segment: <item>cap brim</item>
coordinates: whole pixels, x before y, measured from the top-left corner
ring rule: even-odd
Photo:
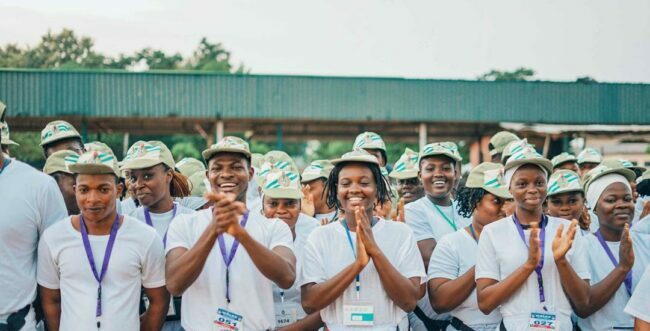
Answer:
[[[321,178],[328,179],[326,178],[329,178],[324,175],[303,175],[305,176],[301,176],[301,183],[305,183],[313,181],[318,179]]]
[[[613,168],[604,171],[594,176],[589,178],[589,181],[585,183],[584,188],[584,192],[587,192],[590,185],[597,179],[609,174],[618,174],[623,176],[630,182],[636,181],[636,176],[635,172],[627,168]]]
[[[551,193],[547,193],[547,197],[548,197],[564,193],[576,192],[580,192],[584,193],[584,189],[580,188],[570,188],[572,189],[567,189],[563,190],[561,189],[555,192]]]
[[[510,199],[514,198],[512,196],[506,188],[484,187],[483,188],[483,189],[492,194],[498,197],[505,199]]]
[[[7,145],[20,146],[19,144],[14,141],[10,139],[2,139],[1,144],[3,145]]]
[[[418,158],[418,163],[422,160],[429,157],[438,156],[442,156],[447,157],[451,159],[455,162],[461,162],[462,160],[455,155],[451,153],[431,153],[429,154],[423,155]]]
[[[507,171],[509,169],[526,164],[534,164],[543,167],[547,171],[547,175],[550,176],[553,171],[553,167],[551,161],[547,159],[543,158],[533,158],[531,159],[526,159],[516,160],[510,161],[510,158],[503,169]]]
[[[81,136],[77,133],[73,131],[68,131],[70,132],[63,133],[53,138],[47,139],[41,142],[39,146],[43,146],[62,140],[72,138],[76,138],[81,139]]]
[[[202,152],[203,159],[207,161],[215,155],[219,153],[236,153],[244,155],[246,158],[250,159],[252,154],[248,151],[242,150],[243,149],[229,148],[215,148],[211,149],[208,149]]]
[[[341,158],[333,160],[332,161],[332,165],[337,165],[341,163],[349,162],[353,162],[368,163],[375,164],[379,166],[379,162],[376,157],[375,157],[371,155],[368,155],[364,156],[354,156],[346,158]]]
[[[301,190],[282,188],[275,188],[277,189],[273,189],[263,190],[263,194],[271,198],[282,199],[302,199],[303,197]]]
[[[418,172],[416,171],[405,171],[401,172],[391,172],[388,176],[388,177],[400,180],[403,179],[417,178],[418,176]]]
[[[75,174],[92,174],[90,175],[110,174],[114,175],[120,178],[120,175],[116,173],[114,169],[105,165],[93,164],[72,164],[68,166],[68,167],[71,172]]]
[[[149,168],[165,162],[158,160],[136,159],[132,159],[134,160],[124,160],[120,166],[121,171],[122,170],[127,170],[142,169]]]

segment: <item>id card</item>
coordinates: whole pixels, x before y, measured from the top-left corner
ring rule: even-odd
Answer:
[[[213,322],[215,327],[214,330],[219,331],[239,331],[243,330],[243,316],[234,312],[222,308],[218,308],[216,316]]]
[[[532,312],[529,323],[529,329],[536,331],[546,331],[557,330],[556,314],[549,312]]]
[[[344,325],[349,326],[374,326],[374,308],[372,304],[365,304],[359,303],[352,305],[344,304],[343,308],[344,320]]]
[[[283,303],[274,303],[275,309],[276,327],[283,327],[296,322],[298,313],[298,307],[296,303],[290,302]]]
[[[173,295],[170,299],[170,304],[168,309],[167,316],[174,316],[176,313],[174,304]],[[147,296],[145,296],[147,295],[143,296],[143,300],[145,307],[146,310],[148,310],[150,305],[150,303]]]

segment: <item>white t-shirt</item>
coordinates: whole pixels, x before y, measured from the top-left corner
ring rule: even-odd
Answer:
[[[650,291],[650,266],[647,267],[638,283],[638,285],[624,310],[628,314],[646,322],[650,324],[650,303],[647,299],[647,296]]]
[[[483,230],[479,242],[476,269],[476,279],[487,278],[501,281],[525,263],[528,257],[527,243],[529,242],[530,230],[524,230],[526,244],[522,241],[511,216],[509,216],[486,226]],[[572,313],[571,305],[563,290],[559,274],[552,254],[552,240],[560,224],[564,224],[564,232],[571,223],[566,220],[549,216],[546,228],[544,265],[542,271],[547,310],[557,314],[557,323],[559,330],[571,330],[572,326],[570,317]],[[501,304],[500,309],[506,329],[510,331],[526,331],[532,312],[542,311],[539,296],[537,274],[532,272],[525,283],[508,299]],[[583,279],[591,279],[585,249],[584,236],[575,236],[574,242],[566,257],[579,277]]]
[[[629,315],[624,313],[624,308],[630,298],[623,283],[614,295],[603,307],[587,318],[578,320],[578,324],[583,331],[596,330],[611,329],[615,327],[633,327],[634,323],[633,318]],[[599,242],[595,235],[586,236],[586,250],[588,258],[591,276],[591,283],[596,284],[604,279],[614,268],[613,264]],[[634,265],[632,269],[632,286],[633,292],[650,261],[650,235],[635,232],[631,232],[633,247],[635,258]],[[618,262],[619,256],[620,242],[606,242]]]
[[[134,210],[138,208],[138,206],[136,206],[135,201],[132,197],[128,197],[121,201],[118,210],[119,213],[125,215],[130,215]]]
[[[350,245],[344,226],[340,221],[316,228],[309,237],[306,247],[299,282],[300,286],[311,283],[321,283],[333,277],[355,261],[355,256]],[[422,285],[425,281],[426,275],[421,257],[411,231],[405,224],[380,220],[372,227],[375,240],[382,252],[395,268],[406,278],[420,277]],[[374,310],[374,323],[373,330],[395,330],[396,326],[404,317],[406,313],[390,300],[382,285],[378,273],[372,261],[360,272],[360,301],[366,303],[372,303]],[[366,330],[368,327],[354,327],[344,326],[343,305],[357,304],[354,280],[339,298],[320,311],[322,319],[330,330]],[[356,248],[356,232],[350,232],[352,240]]]
[[[432,255],[429,263],[428,280],[436,278],[456,279],[464,274],[476,264],[476,259],[478,244],[466,230],[460,229],[459,231],[445,236],[439,241]],[[486,316],[479,310],[477,301],[476,290],[473,290],[469,297],[464,301],[460,305],[450,312],[452,316],[456,317],[472,328],[477,325],[486,326],[486,324],[492,324],[492,331],[496,328],[502,319],[500,313],[496,310]]]
[[[301,304],[301,296],[300,287],[297,280],[290,289],[284,290],[280,289],[276,284],[273,284],[273,295],[276,317],[284,309],[286,314],[291,315],[293,310],[295,310],[297,319],[303,319],[306,315]],[[295,226],[296,237],[294,241],[294,250],[296,258],[296,273],[299,277],[307,240],[312,231],[319,227],[320,223],[315,219],[306,215],[301,213],[299,216]],[[283,293],[284,299],[284,303],[282,302],[281,293]]]
[[[322,214],[315,214],[314,218],[319,221],[319,225],[321,220],[327,218],[329,222],[335,221],[334,220],[335,217],[338,211],[334,210],[333,211],[328,213]]]
[[[181,311],[182,327],[188,331],[211,330],[218,309],[222,308],[243,316],[243,325],[246,330],[262,330],[273,328],[275,323],[273,300],[272,282],[259,271],[242,245],[240,245],[230,266],[230,305],[226,300],[226,268],[217,240],[214,245],[198,278],[183,294]],[[212,209],[205,209],[194,213],[177,216],[171,224],[168,232],[166,253],[178,247],[189,249],[195,245],[212,220]],[[282,246],[293,250],[293,239],[289,227],[279,219],[268,219],[256,211],[251,210],[245,229],[255,240],[269,249]],[[226,254],[229,254],[235,238],[224,233]]]
[[[165,263],[162,243],[153,229],[133,218],[125,216],[116,236],[107,271],[102,282],[102,307],[101,330],[136,330],[140,329],[139,310],[140,290],[142,286],[146,288],[156,288],[165,286]],[[94,276],[85,252],[81,233],[74,228],[70,216],[46,230],[39,245],[38,282],[41,286],[51,289],[59,289],[61,293],[61,330],[93,330],[97,328],[95,314],[98,284]],[[98,236],[88,235],[98,273],[100,274],[107,244],[110,236],[106,235]]]
[[[150,213],[151,220],[154,228],[158,234],[161,239],[164,238],[166,232],[167,232],[169,225],[174,217],[173,209],[167,212],[158,214],[156,213]],[[141,206],[133,211],[128,215],[139,220],[147,224],[144,212],[144,208],[145,207]],[[176,216],[187,214],[193,214],[195,211],[176,203]]]
[[[637,223],[640,219],[640,217],[643,211],[643,207],[645,202],[650,200],[650,196],[639,196],[636,202],[635,207],[635,213],[633,219],[633,224]]]
[[[9,314],[18,311],[35,300],[37,285],[36,278],[37,252],[38,240],[45,229],[68,215],[64,201],[58,186],[53,178],[41,172],[22,162],[13,159],[0,175],[0,211],[2,215],[0,219],[0,322],[4,322]]]
[[[633,224],[630,228],[632,232],[638,232],[646,234],[650,234],[650,216],[648,216]]]
[[[405,205],[405,220],[407,225],[413,230],[414,236],[416,241],[431,239],[438,241],[444,236],[471,224],[471,219],[462,217],[458,213],[457,203],[453,200],[451,206],[438,206],[441,212],[446,216],[456,225],[456,229],[453,228],[434,206],[433,202],[425,195],[425,196],[411,203]],[[422,299],[418,300],[418,306],[427,317],[436,320],[448,320],[450,317],[449,313],[438,314],[431,306],[427,292]],[[412,314],[412,322],[419,325],[419,319]]]

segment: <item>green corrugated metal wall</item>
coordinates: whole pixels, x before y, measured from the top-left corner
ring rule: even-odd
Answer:
[[[162,117],[167,116],[213,118],[231,118],[341,120],[363,121],[368,120],[385,120],[438,122],[443,121],[496,122],[634,124],[650,124],[650,84],[593,84],[536,82],[490,82],[434,80],[247,75],[243,76],[210,74],[159,72],[135,73],[108,71],[70,71],[0,70],[0,97],[10,108],[12,116],[48,116],[77,115],[111,117]]]

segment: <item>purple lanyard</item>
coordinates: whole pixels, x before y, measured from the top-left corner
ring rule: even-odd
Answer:
[[[611,261],[615,267],[618,266],[618,262],[614,256],[612,252],[606,243],[602,235],[599,230],[594,233],[594,234],[605,251]],[[632,274],[631,269],[627,274],[625,278],[624,283],[627,292],[631,297],[632,291]]]
[[[146,223],[150,226],[153,227],[153,223],[152,222],[150,213],[147,207],[144,207],[144,214]],[[175,218],[177,210],[177,206],[175,202],[173,205],[173,211],[172,220]],[[168,227],[163,237],[163,243],[164,247],[166,247],[166,243],[167,233],[169,226],[168,224]]]
[[[112,226],[108,242],[106,248],[102,265],[101,273],[98,275],[93,253],[92,252],[92,248],[89,241],[88,234],[84,219],[82,215],[80,215],[80,230],[85,251],[93,274],[98,283],[97,298],[96,308],[97,328],[99,329],[101,324],[100,323],[99,318],[102,314],[101,295],[102,297],[102,281],[107,272],[109,260],[110,260],[111,254],[118,230],[119,226],[119,220],[120,216],[118,213]]]
[[[226,299],[229,304],[231,302],[229,292],[229,284],[230,280],[229,275],[229,267],[233,260],[237,250],[239,246],[239,242],[235,239],[231,248],[228,256],[226,253],[225,241],[223,237],[223,233],[218,236],[218,240],[221,253],[224,262],[226,266]],[[247,210],[243,217],[241,222],[241,226],[245,228],[249,215],[249,211]]]
[[[538,283],[538,287],[540,303],[545,303],[545,297],[543,281],[542,270],[544,265],[545,249],[545,229],[548,222],[548,218],[542,214],[540,226],[541,232],[539,236],[540,241],[541,257],[539,263],[535,268],[535,272],[537,276]],[[513,221],[522,240],[527,248],[529,246],[525,239],[524,230],[519,220],[515,214],[513,214]],[[546,307],[543,308],[546,310]]]

